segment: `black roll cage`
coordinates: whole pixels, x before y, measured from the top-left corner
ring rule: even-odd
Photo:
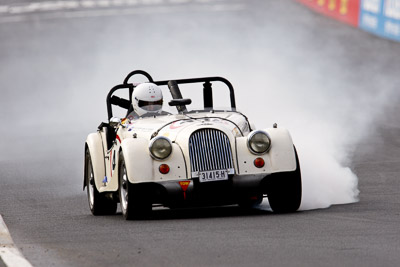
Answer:
[[[116,105],[120,107],[128,110],[131,106],[132,100],[132,94],[136,85],[128,82],[131,77],[135,75],[142,75],[144,76],[149,80],[147,81],[160,86],[167,85],[171,93],[173,99],[178,99],[182,98],[180,90],[178,86],[180,84],[184,84],[199,83],[203,82],[203,92],[204,108],[213,108],[213,103],[212,86],[211,82],[221,82],[227,85],[230,92],[231,109],[235,109],[236,107],[234,89],[231,83],[227,79],[220,77],[209,77],[197,78],[181,79],[158,81],[154,81],[152,77],[146,72],[142,70],[136,70],[129,73],[124,80],[122,84],[117,85],[112,88],[109,92],[106,99],[108,116],[109,121],[113,116],[112,105]],[[129,100],[117,97],[113,95],[116,91],[122,89],[129,89]],[[186,110],[186,106],[177,106],[178,111],[181,112]]]

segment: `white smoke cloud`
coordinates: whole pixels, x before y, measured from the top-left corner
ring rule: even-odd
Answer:
[[[345,91],[338,90],[334,96],[327,93],[322,84],[303,83],[305,84],[292,84],[297,80],[296,76],[291,80],[285,80],[281,73],[274,72],[272,77],[265,78],[264,86],[253,91],[257,96],[250,105],[243,106],[254,116],[249,116],[255,120],[257,128],[271,127],[274,122],[278,123],[278,127],[287,128],[291,134],[298,152],[302,172],[303,192],[301,210],[320,208],[325,208],[335,204],[351,203],[358,201],[358,178],[350,168],[351,158],[351,153],[357,143],[363,136],[364,130],[370,124],[369,120],[358,121],[360,104],[354,100],[350,106],[343,105],[348,96]],[[257,112],[249,111],[257,106]]]
[[[318,55],[309,54],[309,48],[299,47],[289,47],[286,51],[290,56],[268,52],[270,47],[264,50],[273,64],[259,62],[258,70],[254,74],[257,80],[253,80],[249,83],[240,81],[239,87],[244,88],[248,86],[254,95],[250,101],[246,94],[239,91],[239,98],[246,98],[249,105],[242,106],[249,113],[253,115],[258,128],[271,127],[273,122],[277,122],[279,127],[289,128],[298,151],[302,173],[303,191],[301,210],[324,208],[337,204],[351,203],[359,201],[358,177],[351,168],[355,150],[358,144],[375,133],[375,125],[378,119],[382,117],[386,108],[396,91],[394,86],[381,77],[371,76],[366,83],[359,78],[374,72],[366,66],[361,69],[349,62],[353,57],[352,53],[344,53],[346,44],[332,46],[327,43],[326,48],[329,52],[322,61]],[[374,50],[362,49],[358,52],[368,57],[374,56]],[[300,37],[298,43],[307,42],[311,49],[314,45],[311,40],[305,40]],[[336,60],[335,56],[342,53],[346,60]],[[257,107],[257,113],[251,111]],[[307,61],[307,65],[302,64]]]

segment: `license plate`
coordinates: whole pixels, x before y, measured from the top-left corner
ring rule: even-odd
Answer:
[[[226,170],[212,170],[214,171],[209,171],[199,172],[199,181],[202,182],[218,181],[223,180],[228,180],[228,171]]]

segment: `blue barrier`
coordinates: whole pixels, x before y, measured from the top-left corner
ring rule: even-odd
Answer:
[[[400,0],[362,0],[360,6],[359,27],[362,29],[380,36],[398,41],[400,41]]]
[[[300,2],[314,10],[327,16],[332,17],[338,20],[382,37],[398,41],[400,41],[400,0],[295,0]]]

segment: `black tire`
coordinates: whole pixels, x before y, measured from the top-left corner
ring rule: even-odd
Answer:
[[[119,194],[121,210],[124,218],[127,220],[140,219],[145,219],[150,215],[152,208],[151,202],[147,200],[145,192],[139,190],[137,185],[130,183],[128,177],[124,158],[122,150],[119,155],[118,171],[119,179]]]
[[[300,166],[298,157],[296,149],[294,149],[296,160],[297,167],[295,171],[291,172],[280,173],[274,174],[269,177],[267,181],[266,189],[269,202],[271,209],[276,213],[288,213],[297,211],[300,206],[302,197],[302,186]]]
[[[98,191],[95,184],[94,177],[93,167],[90,153],[89,149],[86,149],[85,158],[85,184],[87,188],[87,193],[89,205],[91,211],[93,215],[112,215],[116,213],[117,207],[117,202],[111,199],[107,198],[105,194]]]

